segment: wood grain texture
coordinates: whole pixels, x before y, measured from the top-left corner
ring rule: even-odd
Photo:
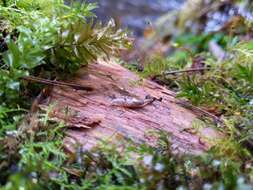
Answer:
[[[84,149],[89,149],[96,145],[99,140],[106,139],[118,140],[118,136],[125,138],[130,138],[137,142],[146,142],[152,144],[157,140],[147,134],[148,131],[157,130],[163,130],[171,134],[172,146],[175,151],[192,153],[197,154],[206,150],[210,146],[205,143],[201,142],[199,136],[183,130],[192,126],[192,122],[196,119],[196,115],[189,110],[181,107],[175,103],[175,98],[167,94],[174,94],[165,88],[153,82],[146,80],[140,80],[138,76],[117,64],[111,63],[105,63],[101,61],[101,63],[91,64],[86,68],[82,68],[73,79],[66,81],[84,85],[88,85],[95,89],[91,92],[87,92],[66,87],[54,87],[51,93],[51,103],[56,103],[52,116],[65,120],[69,127],[65,140],[65,148],[69,151],[74,151],[76,141],[83,146]],[[162,98],[162,102],[156,101],[140,109],[132,109],[111,105],[113,98],[126,96],[144,99],[148,95],[158,98]],[[215,138],[219,135],[214,131],[209,129],[210,138]]]

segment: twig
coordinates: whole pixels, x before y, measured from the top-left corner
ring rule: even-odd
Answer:
[[[37,77],[32,76],[28,76],[26,77],[22,77],[21,79],[29,81],[36,82],[43,84],[51,85],[56,86],[67,86],[75,89],[78,90],[93,91],[94,89],[92,87],[80,85],[72,83],[56,81],[45,79]]]
[[[194,72],[208,70],[210,70],[210,68],[206,67],[202,67],[198,68],[195,68],[182,70],[170,71],[169,71],[162,73],[165,75],[169,75],[181,73]]]
[[[224,123],[220,118],[209,112],[199,107],[193,105],[187,102],[183,101],[179,101],[175,103],[182,105],[191,109],[194,111],[194,110],[199,112],[208,117],[213,119],[216,123],[219,123],[223,125]]]
[[[213,119],[216,123],[220,123],[222,126],[224,123],[220,118],[209,112],[205,110],[200,108],[200,107],[195,106],[188,102],[184,101],[183,101],[178,100],[174,103],[179,104],[194,111],[195,111],[199,112],[208,117]],[[165,92],[161,92],[165,94],[173,97],[176,98],[176,94],[172,94]]]

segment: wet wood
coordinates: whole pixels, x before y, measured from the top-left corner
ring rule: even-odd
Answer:
[[[66,150],[72,152],[75,148],[77,144],[81,145],[84,149],[89,149],[95,145],[102,139],[118,140],[119,137],[132,139],[136,142],[146,142],[152,144],[157,140],[149,135],[148,132],[154,130],[163,130],[171,134],[172,146],[175,151],[194,153],[200,153],[208,149],[210,144],[204,143],[198,133],[191,133],[183,129],[188,129],[192,127],[192,123],[196,120],[196,115],[189,110],[175,103],[175,97],[168,95],[174,93],[151,81],[141,79],[135,74],[117,64],[100,62],[100,63],[90,65],[86,68],[82,68],[77,74],[75,78],[65,81],[81,85],[93,87],[93,91],[84,91],[66,87],[55,86],[51,92],[50,99],[50,103],[54,103],[54,109],[50,116],[65,120],[68,127],[67,135],[64,141]],[[113,106],[112,103],[115,98],[129,97],[143,99],[148,96],[152,96],[163,101],[155,101],[145,106],[138,109],[134,109],[118,106]],[[210,128],[208,134],[204,134],[210,139],[216,138],[220,135]]]

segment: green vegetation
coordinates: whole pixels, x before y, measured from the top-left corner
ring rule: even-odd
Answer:
[[[88,152],[83,152],[79,150],[72,161],[66,157],[62,149],[62,124],[58,125],[51,123],[52,130],[48,130],[48,125],[42,125],[42,121],[40,128],[40,132],[33,135],[33,137],[25,140],[19,148],[20,158],[18,165],[14,165],[9,169],[8,182],[1,189],[18,189],[22,187],[25,189],[102,189],[110,190],[117,189],[127,190],[148,189],[251,189],[250,183],[252,179],[252,168],[250,162],[240,162],[219,156],[214,148],[207,153],[201,156],[179,155],[173,154],[170,147],[169,135],[158,132],[159,140],[156,146],[152,147],[145,144],[140,144],[137,146],[130,139],[118,141],[118,144],[111,145],[106,142],[101,142],[100,146],[93,150]],[[39,119],[43,120],[46,116],[43,116]]]
[[[192,57],[179,50],[173,55],[167,58],[157,57],[151,58],[144,70],[144,76],[156,76],[171,88],[176,91],[179,98],[185,98],[190,101],[195,105],[200,106],[221,118],[224,120],[225,126],[224,132],[229,135],[233,135],[233,139],[243,144],[248,141],[252,141],[251,137],[252,131],[252,112],[253,108],[252,103],[253,94],[252,77],[253,66],[252,41],[246,42],[239,42],[232,46],[227,46],[227,54],[231,57],[223,61],[218,61],[208,53],[202,52],[198,52]],[[165,72],[183,69],[191,69],[198,68],[201,67],[205,67],[209,69],[202,71],[172,74],[167,74]],[[228,129],[225,127],[229,125]]]
[[[30,104],[29,90],[37,89],[39,93],[38,86],[33,87],[28,83],[21,80],[23,77],[31,75],[52,79],[59,78],[74,73],[77,69],[91,61],[95,60],[99,57],[107,56],[116,54],[118,49],[128,45],[125,33],[115,29],[113,22],[109,22],[105,27],[99,23],[95,23],[91,20],[94,16],[90,11],[96,7],[94,4],[86,4],[74,3],[69,6],[64,5],[63,1],[52,0],[44,1],[33,1],[23,0],[21,1],[5,1],[5,6],[0,6],[1,15],[0,20],[0,43],[1,48],[0,51],[0,89],[1,113],[2,123],[1,128],[8,123],[14,123],[16,112],[23,112],[24,108],[28,108]]]
[[[51,125],[46,122],[40,122],[40,118],[28,117],[24,117],[28,112],[32,99],[39,93],[43,86],[22,81],[23,77],[32,76],[37,76],[49,79],[63,78],[72,74],[80,68],[97,59],[117,54],[119,49],[129,46],[125,31],[117,30],[112,21],[104,26],[100,22],[95,23],[93,19],[95,15],[91,11],[97,6],[93,4],[70,3],[67,7],[62,0],[47,0],[41,1],[21,0],[15,1],[10,0],[1,2],[0,11],[0,103],[0,184],[5,185],[4,189],[20,189],[22,186],[32,190],[38,184],[33,181],[38,180],[40,184],[48,184],[47,188],[52,188],[56,184],[61,187],[68,186],[72,186],[68,182],[65,174],[60,166],[66,161],[66,157],[62,149],[62,137],[63,133],[58,133],[62,126]],[[51,183],[44,183],[46,179],[51,178],[50,170],[61,176],[54,180],[51,187]],[[53,132],[50,132],[52,127]]]
[[[178,98],[182,98],[220,118],[223,124],[217,123],[205,118],[206,123],[223,132],[226,138],[216,144],[206,153],[200,156],[173,154],[170,144],[170,136],[160,131],[149,135],[155,135],[160,139],[154,147],[144,144],[136,144],[129,139],[125,140],[121,139],[114,145],[104,141],[97,147],[89,151],[82,151],[80,146],[76,147],[77,152],[72,155],[66,155],[63,149],[64,123],[57,123],[51,120],[49,116],[52,107],[45,111],[31,115],[27,113],[33,99],[44,86],[27,83],[21,79],[27,76],[38,76],[50,79],[63,78],[67,75],[72,75],[81,67],[98,58],[114,55],[122,48],[129,46],[125,32],[116,29],[112,21],[104,26],[93,21],[94,16],[91,11],[97,6],[93,4],[72,3],[66,6],[62,0],[5,0],[0,7],[0,148],[0,189],[74,189],[122,190],[177,189],[233,189],[248,190],[253,189],[253,138],[253,41],[240,40],[229,33],[218,32],[214,34],[207,34],[197,35],[193,32],[173,36],[170,42],[174,47],[168,57],[155,55],[150,57],[145,64],[144,71],[140,74],[146,77],[156,78],[163,82],[169,88],[177,92]],[[208,52],[208,43],[212,40],[216,42],[227,51],[227,58],[220,61]],[[205,71],[170,74],[165,73],[169,71],[201,67],[209,68]],[[247,23],[245,32],[251,27],[251,23]]]
[[[114,28],[113,22],[109,22],[107,26],[103,26],[99,23],[94,23],[92,20],[93,15],[90,11],[95,8],[95,4],[87,4],[73,3],[70,7],[63,4],[63,1],[32,1],[33,3],[29,1],[8,1],[8,7],[0,6],[1,16],[1,45],[2,49],[1,56],[1,88],[0,86],[1,101],[9,104],[14,99],[19,97],[20,90],[26,88],[25,84],[20,81],[20,78],[31,75],[49,78],[61,77],[64,73],[73,74],[77,69],[91,61],[93,61],[102,56],[108,56],[116,53],[118,49],[127,44],[125,33]]]
[[[208,112],[220,121],[214,120],[211,118],[204,118],[207,125],[214,126],[226,136],[226,139],[217,142],[212,151],[208,155],[209,158],[218,156],[220,161],[224,159],[231,161],[233,166],[239,166],[237,172],[240,171],[242,176],[247,176],[246,178],[250,179],[250,185],[247,189],[253,189],[252,179],[253,141],[252,137],[253,123],[253,82],[252,78],[253,64],[253,53],[252,39],[245,40],[245,36],[250,34],[246,32],[238,33],[234,34],[232,30],[240,27],[232,19],[233,28],[228,27],[226,32],[220,31],[212,33],[205,33],[203,32],[199,35],[193,32],[189,33],[174,34],[168,43],[171,45],[170,53],[168,57],[155,54],[149,57],[144,64],[144,71],[140,74],[160,82],[177,93],[179,99],[187,100],[196,106]],[[209,46],[211,41],[216,43],[226,53],[226,57],[221,59],[214,55]],[[244,18],[243,23],[244,31],[249,31],[252,27],[252,22]],[[231,186],[226,186],[220,189],[244,189],[246,187],[236,187],[235,183]],[[247,173],[246,170],[242,170],[243,166],[249,164],[251,172]],[[201,163],[200,165],[207,168],[206,175],[210,172],[208,165]],[[201,71],[193,71],[185,72],[186,70],[205,68]],[[231,183],[236,178],[227,176]],[[219,189],[213,186],[209,189]],[[205,174],[200,175],[204,178]],[[216,175],[212,174],[213,178]]]

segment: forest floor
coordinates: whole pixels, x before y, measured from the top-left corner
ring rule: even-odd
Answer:
[[[97,5],[76,2],[66,6],[63,1],[46,0],[42,1],[36,0],[32,3],[28,0],[13,1],[9,0],[0,3],[0,103],[0,189],[103,189],[107,190],[170,189],[253,189],[253,124],[253,61],[252,22],[242,15],[231,15],[219,30],[204,33],[203,26],[208,25],[208,15],[234,8],[236,3],[228,1],[214,2],[208,1],[204,8],[200,4],[187,1],[178,12],[171,12],[158,20],[156,25],[150,25],[143,31],[143,39],[139,39],[133,50],[126,51],[132,45],[133,39],[128,37],[127,32],[120,30],[112,20],[106,24],[94,23],[92,11]],[[188,26],[189,22],[194,24],[194,29]],[[124,56],[115,58],[119,54]]]

